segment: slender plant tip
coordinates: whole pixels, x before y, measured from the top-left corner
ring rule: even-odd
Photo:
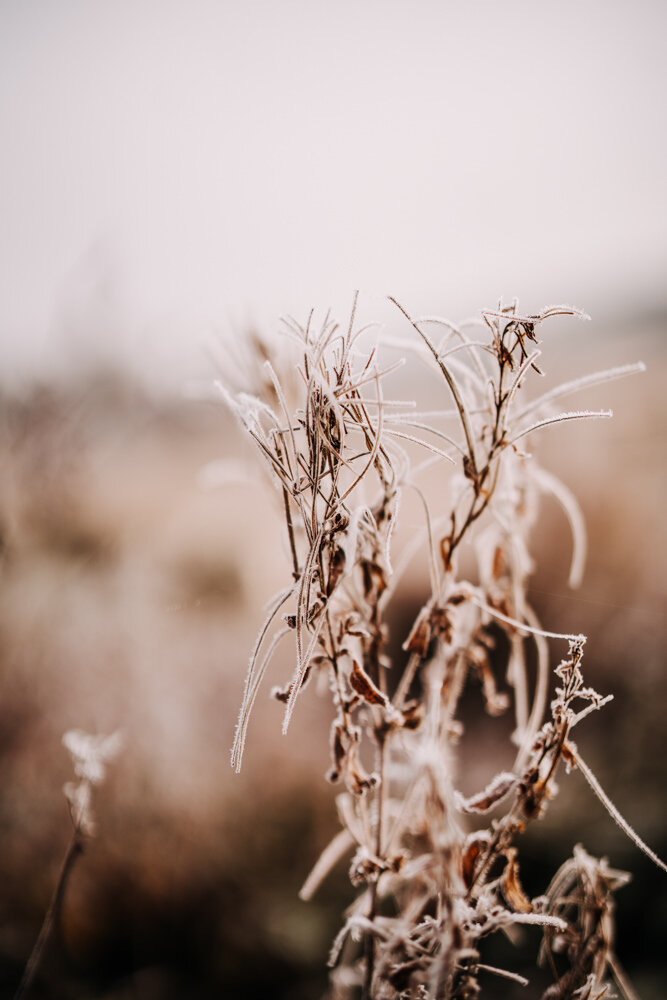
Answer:
[[[522,438],[540,429],[551,425],[575,420],[590,419],[609,419],[613,417],[613,412],[610,409],[597,411],[570,411],[561,413],[554,417],[546,418],[535,423],[526,428],[512,438],[509,443],[513,445]]]
[[[620,813],[616,807],[603,790],[597,779],[586,763],[585,763],[576,749],[572,748],[572,753],[579,769],[594,792],[616,823],[636,846],[659,868],[667,873],[667,864],[660,859],[635,831]]]

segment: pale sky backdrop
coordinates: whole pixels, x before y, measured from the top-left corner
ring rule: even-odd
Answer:
[[[347,309],[354,288],[362,289],[369,314],[388,292],[402,299],[413,313],[441,312],[455,319],[514,294],[529,308],[570,300],[601,318],[664,307],[667,271],[666,4],[663,0],[560,0],[556,2],[410,0],[0,0],[0,368],[5,379],[22,373],[65,370],[79,359],[123,358],[139,369],[180,374],[197,365],[207,332],[241,327],[249,320],[271,321],[286,310],[304,317],[311,305]]]

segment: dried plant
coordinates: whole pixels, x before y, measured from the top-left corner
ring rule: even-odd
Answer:
[[[262,453],[281,497],[291,560],[291,581],[272,601],[252,653],[232,754],[233,767],[240,769],[252,706],[279,642],[293,635],[296,662],[289,683],[272,691],[284,705],[285,731],[304,687],[316,674],[328,684],[334,707],[328,780],[343,787],[336,800],[342,829],[317,862],[300,895],[308,900],[337,860],[351,853],[350,880],[359,892],[330,951],[332,997],[409,998],[462,1000],[480,995],[486,976],[526,982],[519,974],[484,963],[485,937],[521,924],[539,924],[544,932],[539,962],[552,969],[555,982],[543,997],[609,998],[610,977],[624,996],[633,996],[613,951],[612,892],[628,879],[578,847],[542,897],[530,899],[521,885],[517,835],[543,814],[556,792],[555,773],[577,767],[633,840],[664,868],[609,802],[572,741],[575,727],[609,700],[585,684],[581,669],[585,637],[544,631],[526,597],[531,572],[530,537],[540,494],[550,493],[561,503],[573,530],[571,586],[581,580],[585,555],[583,520],[573,494],[521,448],[530,436],[559,422],[612,416],[609,411],[556,410],[560,398],[601,382],[643,370],[638,363],[573,380],[526,403],[521,391],[528,378],[538,374],[540,324],[554,316],[586,316],[561,305],[524,317],[514,304],[484,312],[474,332],[431,317],[417,322],[394,300],[411,337],[394,343],[438,369],[443,379],[444,409],[430,412],[385,397],[385,383],[397,364],[381,365],[377,345],[362,351],[364,329],[355,327],[356,299],[345,331],[327,317],[319,329],[289,320],[284,331],[299,350],[296,391],[290,395],[268,359],[263,364],[264,396],[221,391]],[[469,677],[480,680],[484,708],[491,716],[514,711],[513,765],[490,777],[485,789],[467,798],[457,790],[460,698]],[[390,603],[408,561],[425,546],[431,592],[404,641],[405,663],[391,663],[387,654]],[[391,546],[401,495],[415,490],[424,508],[424,530],[393,568]],[[427,466],[453,463],[448,493],[440,489],[436,503],[419,485]],[[550,705],[549,638],[568,644]],[[475,555],[476,572],[461,580],[458,566],[464,544]],[[501,634],[506,637],[505,685],[497,677]]]
[[[78,730],[69,730],[63,736],[63,744],[71,755],[76,781],[67,782],[63,789],[69,808],[72,825],[71,838],[64,857],[56,885],[37,939],[28,960],[20,983],[14,995],[14,1000],[22,1000],[29,992],[41,965],[47,947],[60,913],[67,885],[76,861],[84,851],[86,839],[95,835],[96,827],[92,809],[92,787],[101,785],[105,780],[107,763],[116,758],[122,746],[122,738],[119,730],[108,736],[94,735]]]

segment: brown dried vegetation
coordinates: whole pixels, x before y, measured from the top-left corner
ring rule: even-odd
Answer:
[[[290,635],[295,638],[295,667],[289,684],[273,693],[285,706],[285,731],[304,687],[314,677],[331,693],[334,709],[329,780],[342,786],[336,802],[343,829],[318,861],[301,893],[308,899],[339,858],[351,853],[350,880],[359,890],[331,950],[331,996],[427,1000],[465,1000],[481,995],[484,976],[524,982],[523,976],[484,963],[485,938],[501,930],[511,936],[518,924],[539,924],[544,934],[538,961],[554,973],[543,999],[609,997],[612,979],[623,996],[633,996],[613,950],[613,892],[629,878],[577,848],[542,897],[530,898],[522,887],[517,839],[529,823],[542,816],[556,793],[556,772],[578,767],[627,833],[661,865],[608,801],[571,740],[576,725],[608,701],[585,684],[581,668],[585,637],[545,632],[526,598],[532,566],[529,543],[540,493],[551,492],[567,513],[573,528],[572,585],[581,578],[584,545],[576,500],[518,446],[524,437],[559,421],[610,416],[609,411],[553,411],[554,401],[581,388],[643,369],[639,364],[587,376],[525,403],[520,392],[529,376],[540,373],[537,332],[552,315],[582,315],[565,306],[522,317],[515,304],[484,312],[475,334],[438,319],[415,321],[395,302],[415,337],[406,347],[443,375],[447,410],[425,413],[385,397],[384,384],[397,365],[380,366],[377,346],[362,351],[365,330],[355,328],[356,300],[346,332],[327,318],[319,330],[290,321],[285,332],[297,345],[296,383],[290,392],[266,359],[263,371],[267,398],[223,392],[267,462],[283,503],[293,579],[274,599],[253,651],[232,754],[233,767],[240,769],[251,709],[277,644]],[[484,709],[491,717],[513,710],[512,769],[492,773],[485,789],[465,798],[458,790],[461,695],[471,676],[480,681]],[[431,591],[404,642],[406,662],[391,662],[387,655],[392,599],[408,559],[425,548]],[[400,564],[393,565],[392,540],[402,494],[414,490],[424,505],[424,530],[403,549]],[[446,486],[427,495],[420,482],[428,467],[455,464]],[[568,643],[550,705],[549,639]],[[469,580],[459,577],[459,556],[464,547],[475,553],[476,570]],[[499,632],[507,649],[504,680],[498,678]],[[469,828],[469,815],[486,825]],[[429,458],[417,463],[420,448]]]

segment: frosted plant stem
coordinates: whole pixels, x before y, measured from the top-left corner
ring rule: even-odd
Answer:
[[[508,443],[513,445],[527,435],[537,430],[554,424],[583,419],[607,419],[613,417],[612,410],[588,411],[569,411],[561,413],[556,416],[541,420],[533,424],[516,434]]]
[[[80,834],[76,829],[72,835],[61,869],[57,883],[38,936],[28,960],[20,983],[14,996],[14,1000],[22,1000],[30,988],[39,969],[45,949],[50,938],[61,909],[67,882],[72,869],[77,859],[83,852],[83,846]]]
[[[578,391],[584,388],[591,387],[629,375],[642,373],[646,371],[646,367],[642,362],[638,362],[593,373],[562,384],[533,400],[521,409],[517,416],[523,418],[529,413],[536,411],[554,400]]]
[[[502,977],[516,982],[523,986],[529,985],[529,980],[519,974],[500,968],[481,963],[477,963],[477,969],[481,971],[485,971],[500,977]]]
[[[577,634],[557,633],[530,626],[511,617],[503,614],[486,603],[478,599],[475,595],[471,595],[470,600],[480,608],[492,616],[525,632],[530,634],[547,638],[562,639],[573,641],[585,641],[586,637],[581,634]]]
[[[595,776],[585,763],[577,751],[569,744],[568,748],[572,753],[580,770],[592,789],[600,800],[616,823],[642,852],[660,868],[667,873],[667,866],[640,837],[620,813],[616,807],[603,790]]]

